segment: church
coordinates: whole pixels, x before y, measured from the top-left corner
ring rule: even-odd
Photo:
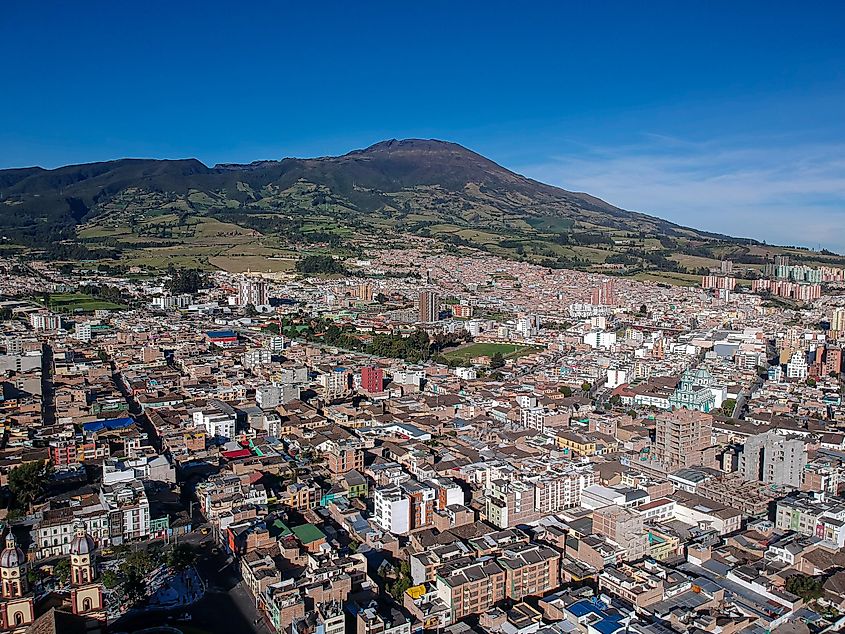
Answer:
[[[99,582],[95,556],[95,543],[86,530],[84,523],[79,522],[75,527],[75,534],[70,547],[70,587],[49,598],[55,599],[47,609],[40,610],[34,603],[34,595],[28,580],[29,564],[10,529],[6,536],[4,549],[0,553],[0,632],[9,632],[13,634],[31,634],[37,632],[49,632],[57,622],[64,623],[63,628],[73,626],[87,632],[104,631],[106,618],[102,587]],[[45,612],[37,617],[38,611]]]

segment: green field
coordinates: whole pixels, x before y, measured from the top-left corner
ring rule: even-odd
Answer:
[[[111,302],[98,299],[94,297],[80,293],[60,293],[58,294],[50,294],[47,299],[47,307],[52,310],[60,313],[79,312],[90,312],[96,310],[123,310],[125,306]]]
[[[448,359],[455,360],[466,360],[467,362],[471,359],[480,356],[492,356],[499,352],[505,359],[512,358],[516,358],[529,354],[539,349],[531,346],[515,344],[495,343],[473,343],[447,352],[443,355]]]

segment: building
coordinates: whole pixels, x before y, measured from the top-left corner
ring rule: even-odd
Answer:
[[[206,408],[192,412],[192,419],[195,427],[204,427],[208,436],[229,439],[234,438],[236,433],[237,412],[228,404],[218,400],[213,399],[208,401]]]
[[[110,541],[118,545],[128,540],[147,538],[151,534],[150,522],[151,518],[149,502],[143,484],[140,480],[132,480],[127,482],[119,482],[111,485],[103,484],[100,491],[101,504],[107,509]]]
[[[838,335],[842,334],[845,335],[845,307],[838,307],[833,310],[830,322],[830,330]]]
[[[70,560],[71,608],[74,615],[82,615],[100,620],[105,620],[102,586],[97,581],[97,572],[95,556],[95,542],[87,533],[84,523],[79,522],[75,528],[75,535],[70,547]]]
[[[363,283],[358,286],[356,293],[357,299],[363,302],[369,303],[373,302],[374,294],[372,285],[365,283]]]
[[[683,409],[656,415],[656,434],[654,446],[654,453],[667,471],[673,471],[682,467],[703,466],[716,468],[715,449],[712,445],[712,417],[700,411]]]
[[[461,558],[440,567],[435,581],[438,598],[450,609],[452,623],[469,615],[483,613],[505,598],[506,573],[494,560],[475,560],[471,558]]]
[[[505,592],[507,598],[517,601],[529,596],[540,596],[560,586],[560,569],[561,553],[548,546],[535,543],[523,543],[506,548],[496,560],[505,573]]]
[[[35,614],[33,598],[29,591],[28,568],[23,551],[18,546],[13,535],[10,530],[6,536],[6,546],[0,554],[0,630],[17,634],[24,632],[35,619]]]
[[[75,324],[74,329],[74,338],[80,341],[85,342],[90,342],[92,338],[92,324],[89,322],[80,322]]]
[[[625,550],[625,560],[636,560],[646,555],[648,544],[648,537],[644,530],[644,515],[629,509],[614,505],[593,510],[593,533],[604,536]]]
[[[809,371],[806,355],[803,351],[798,350],[793,352],[786,367],[787,371],[787,378],[800,381],[806,379]]]
[[[255,348],[246,351],[243,356],[243,366],[250,369],[271,363],[272,359],[272,353],[270,349],[266,348]]]
[[[430,291],[421,291],[418,297],[418,321],[424,323],[434,322],[439,320],[439,315],[440,299],[437,293]]]
[[[720,275],[710,274],[702,277],[701,288],[708,290],[723,290],[734,291],[736,284],[736,278],[725,275]]]
[[[838,549],[845,547],[845,499],[838,497],[829,497],[824,494],[801,493],[777,501],[775,520],[776,528],[800,533],[804,535],[813,536],[834,543]]]
[[[706,413],[714,409],[716,397],[712,390],[713,384],[713,377],[706,369],[687,369],[682,375],[669,401],[670,407],[681,409],[695,410]]]
[[[382,488],[377,488],[374,493],[374,522],[384,530],[393,534],[402,535],[407,534],[411,528],[411,513],[410,500],[404,493],[400,487],[396,485]]]
[[[240,281],[238,292],[238,305],[243,306],[251,305],[255,307],[269,304],[266,283],[260,280],[246,278]]]
[[[590,304],[594,306],[616,306],[616,299],[614,285],[614,280],[610,279],[604,279],[598,287],[594,287],[591,292],[591,297]]]
[[[617,340],[617,336],[615,332],[610,332],[596,329],[589,332],[583,336],[583,342],[593,348],[599,348],[606,349],[616,345]]]
[[[371,393],[380,393],[384,391],[384,374],[382,368],[373,366],[368,366],[361,369],[361,389],[366,392]]]
[[[352,373],[343,367],[336,367],[320,375],[320,380],[325,392],[327,398],[335,398],[347,394],[350,390],[352,386]]]
[[[761,482],[778,486],[801,487],[804,473],[804,468],[808,461],[807,447],[803,439],[784,437],[775,431],[769,431],[763,434],[749,437],[745,442],[740,459],[740,472],[744,480]]]
[[[364,467],[364,455],[363,451],[359,445],[358,441],[331,441],[326,452],[327,464],[329,470],[333,475],[337,476],[345,474],[352,470],[363,471]]]
[[[61,326],[61,321],[59,316],[46,312],[35,312],[30,314],[30,323],[33,329],[37,331],[53,331],[58,330]]]

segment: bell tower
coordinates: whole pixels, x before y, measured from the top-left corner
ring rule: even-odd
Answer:
[[[23,632],[34,620],[34,610],[33,599],[29,592],[26,567],[26,560],[22,550],[18,547],[14,536],[10,530],[6,537],[5,547],[0,554],[0,627],[3,631],[14,632]]]
[[[70,547],[71,589],[71,605],[73,613],[79,615],[89,615],[95,618],[104,611],[102,589],[97,580],[94,540],[87,533],[84,523],[78,522],[75,526],[75,534]]]

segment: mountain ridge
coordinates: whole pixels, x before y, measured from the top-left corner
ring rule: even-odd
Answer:
[[[676,253],[717,259],[727,253],[748,259],[759,258],[747,249],[762,243],[748,238],[736,238],[680,225],[648,214],[624,210],[590,194],[562,189],[521,175],[457,143],[433,139],[388,139],[341,155],[206,165],[195,158],[171,159],[126,158],[47,169],[35,166],[0,170],[0,232],[8,239],[32,246],[71,240],[100,241],[118,249],[126,239],[112,240],[110,234],[98,237],[79,231],[93,222],[143,224],[168,215],[212,217],[266,234],[273,233],[306,241],[315,234],[321,238],[341,227],[346,233],[382,231],[438,236],[457,244],[466,244],[551,265],[590,266],[613,262],[632,267],[638,258],[642,267],[671,266],[666,260]],[[312,228],[318,218],[320,230]]]

